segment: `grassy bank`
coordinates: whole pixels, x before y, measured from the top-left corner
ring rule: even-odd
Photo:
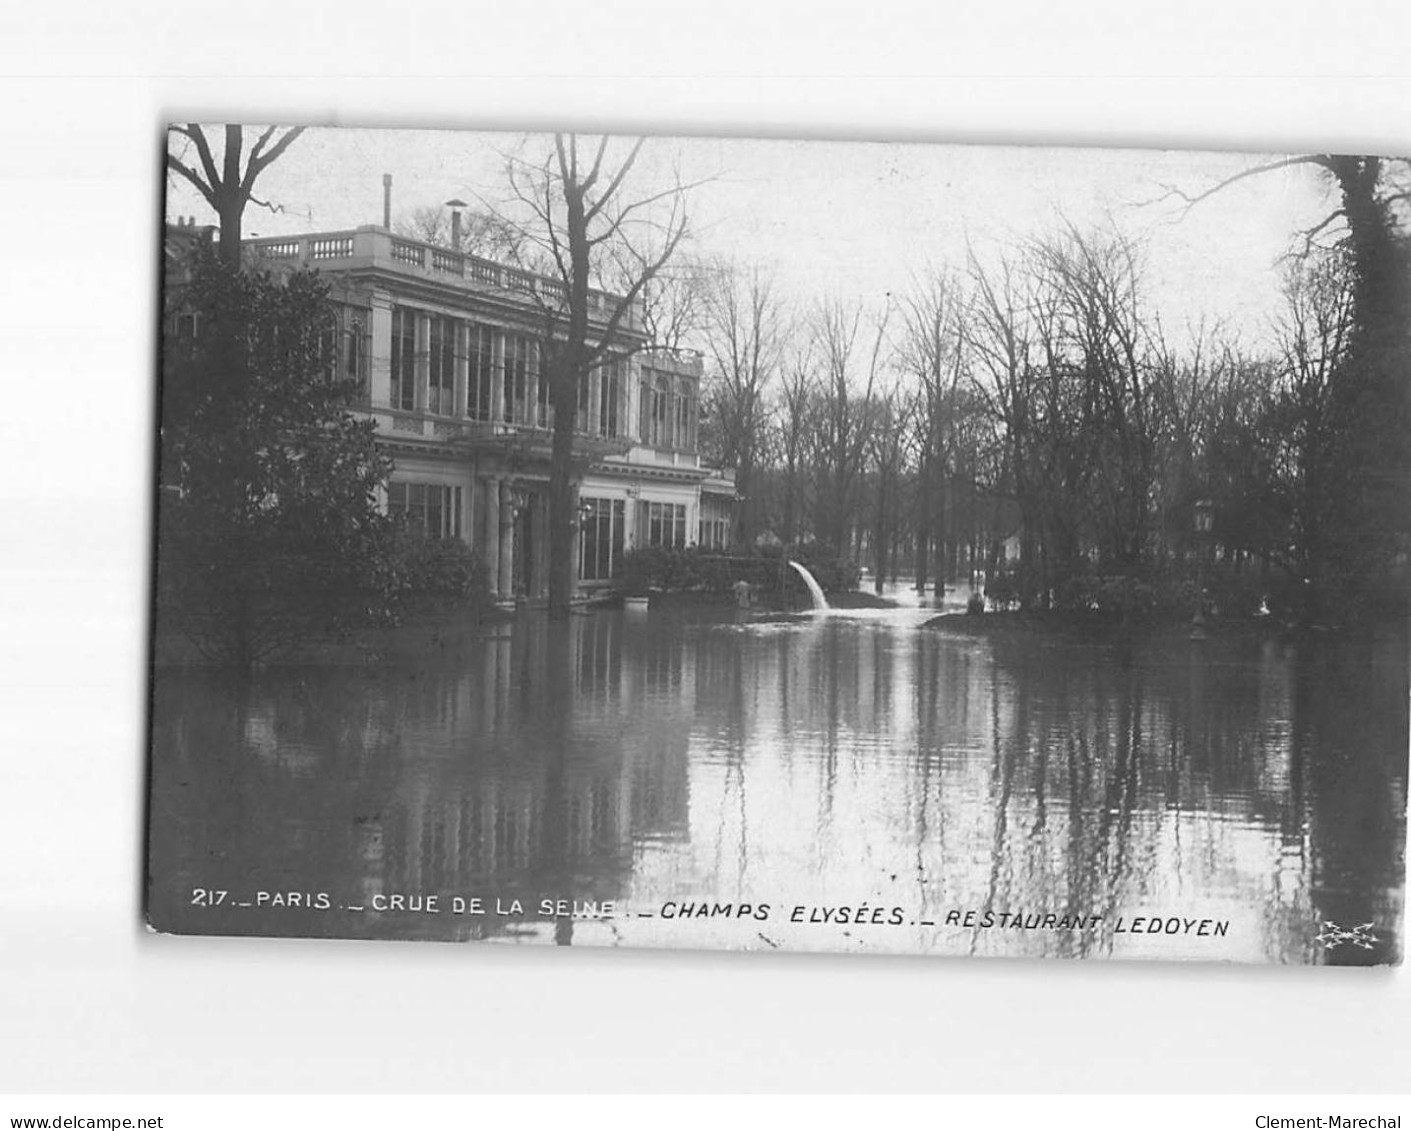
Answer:
[[[492,607],[480,610],[462,601],[448,599],[420,601],[415,609],[407,611],[396,624],[361,627],[335,636],[326,636],[296,643],[269,657],[267,664],[297,664],[359,665],[382,662],[430,661],[442,656],[453,656],[502,628],[515,614]],[[191,637],[176,631],[156,631],[153,637],[153,661],[156,666],[206,667],[221,666]]]
[[[650,595],[651,607],[735,607],[737,603],[733,593],[717,593],[706,591],[653,591]],[[838,609],[871,608],[898,608],[896,602],[859,590],[826,594],[830,607]],[[779,601],[776,594],[756,592],[750,608],[762,611],[805,611],[813,607],[807,594],[791,594],[791,600]],[[620,607],[622,599],[619,594],[605,599],[604,604],[613,607]]]
[[[940,615],[925,622],[922,627],[956,636],[992,638],[1036,633],[1087,640],[1119,640],[1139,636],[1190,636],[1195,626],[1189,617],[1167,616],[1122,617],[1099,612],[1035,610],[1031,611],[993,611],[980,614],[961,613]],[[1334,636],[1376,636],[1406,632],[1406,626],[1400,622],[1349,630],[1333,630],[1319,626],[1305,626],[1268,616],[1262,617],[1208,617],[1201,627],[1205,637],[1228,639],[1314,640]]]

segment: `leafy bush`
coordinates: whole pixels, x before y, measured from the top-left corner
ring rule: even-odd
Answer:
[[[1079,574],[1065,579],[1057,586],[1054,595],[1054,606],[1060,610],[1085,612],[1096,609],[1098,605],[1099,588],[1098,579],[1089,574]]]
[[[385,614],[385,595],[379,583],[393,527],[376,502],[391,465],[377,447],[374,423],[352,412],[357,384],[330,380],[319,348],[332,324],[326,284],[313,273],[297,272],[285,278],[233,271],[209,255],[194,263],[192,283],[177,296],[183,309],[198,316],[202,332],[190,340],[165,340],[163,354],[157,613],[158,631],[185,635],[208,659],[244,665],[267,660],[285,650],[324,638],[336,638]]]
[[[1265,586],[1258,574],[1252,571],[1237,572],[1227,566],[1207,571],[1204,581],[1205,595],[1211,606],[1221,615],[1235,617],[1250,617],[1256,613],[1265,597]]]
[[[396,536],[387,564],[386,587],[393,596],[392,606],[395,612],[404,613],[430,603],[450,601],[478,611],[489,607],[491,600],[488,570],[480,556],[459,540],[434,538],[402,527]]]
[[[1156,610],[1156,592],[1151,583],[1130,575],[1107,575],[1096,579],[1095,596],[1097,609],[1101,612],[1126,618],[1135,616],[1142,617],[1150,616]]]
[[[997,572],[986,578],[985,596],[996,609],[1005,610],[1016,607],[1019,601],[1019,590],[1016,575],[1010,572]]]
[[[792,560],[807,568],[825,592],[850,592],[857,589],[861,575],[861,568],[852,563],[838,558],[818,542],[806,542],[787,547],[778,546],[761,549],[760,555],[776,564]],[[786,587],[803,586],[796,572],[784,565],[787,572]]]
[[[810,555],[804,547],[785,555],[777,550],[746,556],[694,547],[683,549],[647,547],[628,551],[622,558],[616,581],[627,595],[644,595],[650,591],[729,593],[736,582],[744,579],[756,592],[777,593],[804,589],[803,580],[786,564],[789,558],[809,569],[825,592],[844,592],[856,589],[861,571],[851,564]]]

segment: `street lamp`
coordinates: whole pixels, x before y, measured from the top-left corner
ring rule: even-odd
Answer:
[[[1197,558],[1197,577],[1194,615],[1192,621],[1190,640],[1198,641],[1206,639],[1204,616],[1204,582],[1205,548],[1208,544],[1213,527],[1213,502],[1208,498],[1201,498],[1196,500],[1193,506],[1193,519]]]

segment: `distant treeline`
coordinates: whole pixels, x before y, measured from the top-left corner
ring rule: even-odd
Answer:
[[[834,304],[791,318],[760,272],[712,275],[704,331],[713,346],[702,434],[708,456],[736,467],[742,501],[736,540],[748,545],[766,531],[786,543],[814,540],[830,558],[868,563],[879,579],[909,573],[922,585],[985,570],[1013,605],[1028,607],[1180,606],[1205,589],[1209,602],[1233,612],[1257,609],[1265,600],[1292,615],[1329,623],[1404,609],[1411,486],[1411,349],[1408,293],[1411,259],[1389,195],[1383,192],[1374,232],[1356,231],[1321,248],[1310,238],[1280,269],[1283,303],[1269,346],[1254,352],[1219,324],[1169,331],[1146,301],[1139,244],[1115,231],[1085,232],[1069,227],[960,274],[939,272],[879,315]]]

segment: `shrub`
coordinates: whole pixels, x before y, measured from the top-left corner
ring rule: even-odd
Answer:
[[[1219,614],[1234,617],[1250,617],[1257,612],[1265,596],[1265,587],[1256,573],[1249,571],[1237,573],[1227,565],[1208,571],[1204,579],[1205,597]]]
[[[1017,606],[1019,599],[1019,592],[1016,575],[1011,572],[997,572],[986,578],[985,596],[995,608],[1005,610]]]
[[[479,611],[489,607],[491,600],[488,571],[480,556],[459,540],[434,538],[403,528],[395,538],[388,565],[388,586],[393,595],[393,612],[404,613],[430,603],[451,602]]]
[[[1150,616],[1156,609],[1156,594],[1152,584],[1130,575],[1107,575],[1096,579],[1095,598],[1098,611],[1125,618],[1133,616]]]
[[[744,579],[757,593],[803,590],[804,582],[786,563],[786,556],[776,549],[746,556],[695,547],[677,549],[646,547],[628,551],[622,557],[617,578],[620,587],[627,595],[644,595],[649,591],[729,593],[736,582]],[[856,589],[860,572],[854,565],[811,553],[807,547],[790,551],[787,557],[807,567],[826,592],[842,592]]]

